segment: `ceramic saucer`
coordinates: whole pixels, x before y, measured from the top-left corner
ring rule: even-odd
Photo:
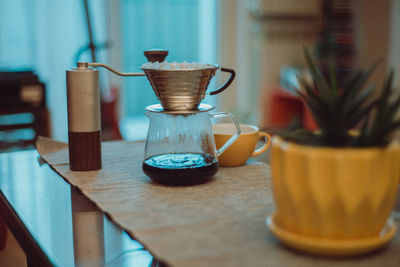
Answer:
[[[378,236],[369,238],[351,239],[342,240],[336,239],[327,239],[302,235],[285,230],[276,223],[276,215],[275,213],[267,217],[266,222],[268,227],[271,231],[281,242],[294,249],[305,252],[315,254],[329,256],[347,256],[364,254],[380,248],[391,240],[396,232],[397,227],[392,218],[388,220],[384,228]]]

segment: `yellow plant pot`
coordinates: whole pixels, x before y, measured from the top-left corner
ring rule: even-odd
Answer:
[[[394,142],[383,148],[326,148],[298,145],[275,136],[272,140],[271,159],[274,198],[277,210],[276,215],[276,223],[285,230],[290,232],[309,236],[334,239],[359,238],[377,236],[384,226],[393,208],[396,198],[400,174],[400,147],[398,142]]]

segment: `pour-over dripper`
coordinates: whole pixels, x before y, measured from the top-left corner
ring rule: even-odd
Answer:
[[[147,50],[143,53],[148,58],[149,62],[142,66],[143,73],[122,73],[102,63],[92,62],[78,62],[76,71],[85,72],[92,69],[89,67],[103,67],[120,76],[147,76],[158,99],[165,110],[171,111],[196,110],[205,96],[208,85],[218,69],[224,72],[230,73],[230,76],[225,84],[208,94],[213,95],[220,93],[224,90],[231,84],[235,77],[235,72],[233,69],[225,68],[212,64],[184,63],[171,63],[163,62],[169,51],[159,49]]]
[[[141,68],[145,73],[158,99],[165,110],[196,110],[201,102],[204,98],[210,81],[218,69],[231,74],[227,82],[217,89],[209,93],[211,96],[219,93],[226,89],[232,82],[235,76],[235,71],[231,69],[223,68],[217,65],[211,64],[181,63],[147,63]]]

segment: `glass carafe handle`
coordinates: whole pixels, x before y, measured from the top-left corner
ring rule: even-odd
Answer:
[[[215,113],[211,113],[210,116],[214,118],[229,117],[232,121],[236,128],[236,132],[221,148],[217,150],[217,156],[219,156],[238,138],[241,133],[241,130],[239,124],[235,118],[233,114],[229,113],[221,112],[217,112]]]

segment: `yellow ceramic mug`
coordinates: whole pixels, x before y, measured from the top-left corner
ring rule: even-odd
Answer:
[[[262,131],[260,131],[258,127],[252,125],[240,124],[241,134],[235,142],[230,146],[218,157],[218,161],[220,166],[239,166],[245,164],[250,157],[254,157],[259,155],[266,151],[269,146],[271,139],[270,135]],[[213,129],[214,137],[217,149],[218,149],[235,133],[234,124],[214,124]],[[262,146],[256,149],[257,144],[260,139],[265,140]]]

